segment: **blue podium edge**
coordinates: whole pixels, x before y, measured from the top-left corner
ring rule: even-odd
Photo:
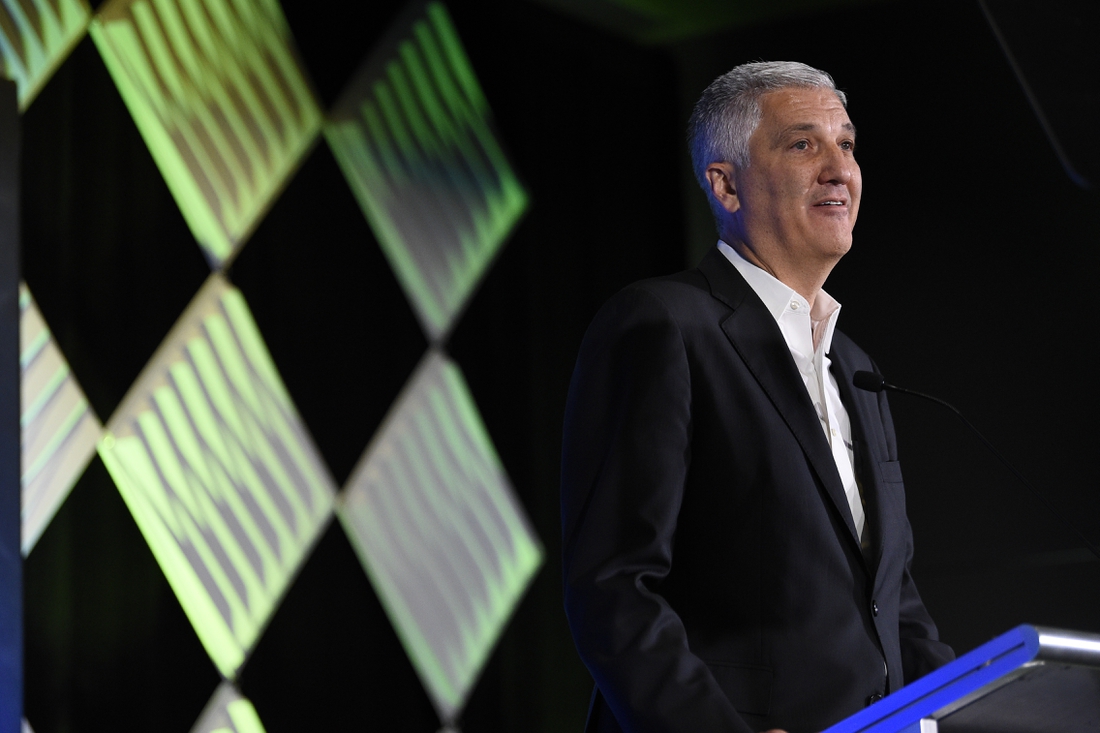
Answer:
[[[902,730],[976,692],[1035,659],[1040,649],[1039,632],[1034,626],[1021,625],[976,648],[947,665],[915,681],[871,706],[828,728],[824,733],[870,733]]]

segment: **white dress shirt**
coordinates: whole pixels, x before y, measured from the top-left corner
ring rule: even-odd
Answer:
[[[865,513],[854,471],[854,453],[848,414],[842,403],[828,354],[841,305],[823,290],[818,293],[812,311],[806,299],[766,271],[749,262],[724,241],[718,241],[718,248],[745,279],[762,301],[777,323],[798,369],[826,436],[842,482],[858,535],[862,541],[865,522]]]

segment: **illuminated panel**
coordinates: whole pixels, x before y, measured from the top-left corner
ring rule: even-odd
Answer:
[[[266,733],[253,704],[241,695],[231,684],[223,682],[218,688],[193,727],[190,733]]]
[[[542,550],[515,497],[458,367],[440,353],[432,351],[418,368],[350,477],[338,514],[443,722],[450,723],[460,710],[496,639],[542,559]]]
[[[0,76],[16,81],[20,112],[26,109],[53,72],[83,35],[92,14],[86,0],[0,0]]]
[[[526,207],[527,198],[492,131],[488,106],[443,4],[431,2],[395,25],[387,41],[368,60],[330,116],[324,134],[431,341],[438,341],[446,332]]]
[[[291,48],[290,32],[276,0],[111,0],[100,9],[89,30],[140,131],[195,236],[213,266],[220,267],[236,252],[317,136],[322,116]]]
[[[102,432],[102,426],[87,401],[25,284],[20,285],[22,481],[22,554],[27,556],[94,454]]]
[[[98,451],[212,660],[227,679],[234,676],[314,540],[331,515],[334,486],[279,377],[241,293],[216,274],[209,279],[154,356],[110,420]]]

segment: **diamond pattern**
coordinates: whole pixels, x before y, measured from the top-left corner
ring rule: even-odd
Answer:
[[[315,537],[330,516],[334,487],[283,386],[241,295],[216,273],[198,294],[107,425],[99,452],[214,662],[226,678],[234,676]]]
[[[327,146],[317,145],[257,228],[248,245],[232,265],[232,280],[245,296],[282,377],[337,483],[342,485],[428,345],[418,323]]]
[[[294,60],[289,32],[276,0],[112,0],[101,9],[89,30],[189,225],[213,266],[219,267],[235,254],[269,203],[306,152],[321,127],[321,115],[305,77]]]
[[[25,285],[20,286],[22,474],[22,549],[24,557],[30,553],[40,535],[94,454],[103,428],[89,405]]]
[[[38,733],[93,730],[187,733],[222,680],[142,533],[102,461],[95,457],[24,562],[25,714]]]
[[[504,623],[543,558],[540,546],[510,490],[510,486],[457,366],[440,352],[429,352],[350,478],[339,515],[443,721],[451,722],[462,706]]]
[[[27,108],[55,69],[64,59],[72,47],[83,35],[91,16],[90,8],[85,0],[34,0],[28,3],[15,0],[1,0],[0,5],[0,76],[16,81],[20,111]]]
[[[322,115],[294,49],[278,0],[107,0],[90,23],[85,0],[0,0],[0,46],[7,74],[18,80],[24,108],[86,29],[199,246],[214,270],[103,427],[84,397],[27,289],[22,297],[26,554],[74,483],[91,475],[93,484],[112,481],[139,529],[165,579],[223,679],[192,731],[264,731],[256,710],[233,683],[338,504],[341,522],[330,530],[349,540],[381,603],[362,623],[388,615],[392,653],[411,662],[405,683],[416,688],[416,674],[445,730],[456,723],[480,671],[520,597],[542,562],[542,550],[518,503],[458,366],[440,349],[468,300],[527,205],[527,197],[492,130],[489,108],[444,5],[414,1],[390,29],[332,112],[326,132],[330,148],[427,338],[432,344],[352,473],[340,502],[330,472],[291,399],[243,294],[228,281],[231,263],[303,159],[322,127]],[[84,517],[70,513],[48,543],[50,561],[71,552],[67,537]],[[73,619],[34,626],[35,650]],[[417,332],[411,315],[396,320],[368,306],[373,321]],[[367,369],[360,374],[373,400],[390,398]],[[395,390],[416,354],[405,361],[391,353]],[[360,334],[336,328],[329,337],[354,342]],[[85,472],[94,446],[103,462]],[[368,283],[393,283],[392,276],[371,274]],[[373,418],[356,434],[362,441],[378,419]],[[95,710],[95,695],[77,709]],[[422,350],[423,339],[401,340]],[[270,295],[254,278],[251,289]],[[54,721],[67,727],[67,710]]]
[[[23,116],[22,226],[24,278],[59,345],[97,415],[105,420],[113,413],[153,353],[211,272],[91,38],[84,38]]]
[[[491,129],[489,108],[443,4],[433,1],[397,22],[388,37],[360,71],[330,115],[325,134],[380,243],[414,307],[429,339],[439,342],[448,331],[482,275],[527,206],[527,197]]]
[[[254,703],[269,733],[299,733],[303,731],[390,731],[406,733],[436,733],[439,726],[438,715],[339,521],[331,522],[287,592],[235,684],[240,691]]]
[[[250,701],[242,696],[231,684],[222,682],[190,733],[264,733],[265,730],[255,709]]]

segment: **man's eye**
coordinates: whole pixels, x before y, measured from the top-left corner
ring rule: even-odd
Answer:
[[[799,150],[806,150],[809,146],[808,141],[804,140],[800,140],[793,145],[793,148]]]
[[[854,151],[855,147],[854,141],[843,141],[840,145],[841,149],[847,151]]]

